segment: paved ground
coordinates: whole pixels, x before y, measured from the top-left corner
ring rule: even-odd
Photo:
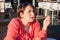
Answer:
[[[7,26],[8,22],[2,23],[0,21],[0,40],[3,40],[4,36],[5,37],[7,29]]]
[[[5,38],[6,32],[6,26],[0,26],[0,40],[3,40],[4,36]]]

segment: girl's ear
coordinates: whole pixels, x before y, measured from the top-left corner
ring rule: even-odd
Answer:
[[[23,16],[23,12],[20,12],[21,19]]]

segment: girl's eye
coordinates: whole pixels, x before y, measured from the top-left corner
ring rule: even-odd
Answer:
[[[32,10],[29,10],[29,14],[31,11]]]
[[[29,9],[29,13],[32,12],[34,13],[34,11],[30,10]]]

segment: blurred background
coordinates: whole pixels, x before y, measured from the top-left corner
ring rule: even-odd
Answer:
[[[24,2],[28,2],[32,4],[32,5],[36,7],[37,11],[36,9],[37,12],[36,17],[36,19],[40,20],[39,21],[42,29],[43,24],[42,26],[43,22],[43,19],[44,21],[45,17],[49,15],[51,18],[51,23],[48,28],[47,33],[47,35],[48,33],[47,38],[53,38],[57,40],[60,40],[60,0],[0,0],[0,40],[3,40],[4,36],[5,37],[7,29],[7,26],[11,19],[15,17],[17,17],[16,10],[16,9],[19,5],[20,3]]]

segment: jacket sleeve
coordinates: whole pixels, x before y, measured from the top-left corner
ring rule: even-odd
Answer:
[[[16,40],[18,36],[18,26],[19,26],[17,21],[16,18],[13,18],[8,25],[7,34],[5,38],[3,39],[6,40]]]
[[[41,31],[40,28],[40,24],[37,19],[34,25],[35,29],[34,27],[34,37],[37,38],[38,37],[44,39],[47,37],[47,33],[46,30],[42,29]]]

